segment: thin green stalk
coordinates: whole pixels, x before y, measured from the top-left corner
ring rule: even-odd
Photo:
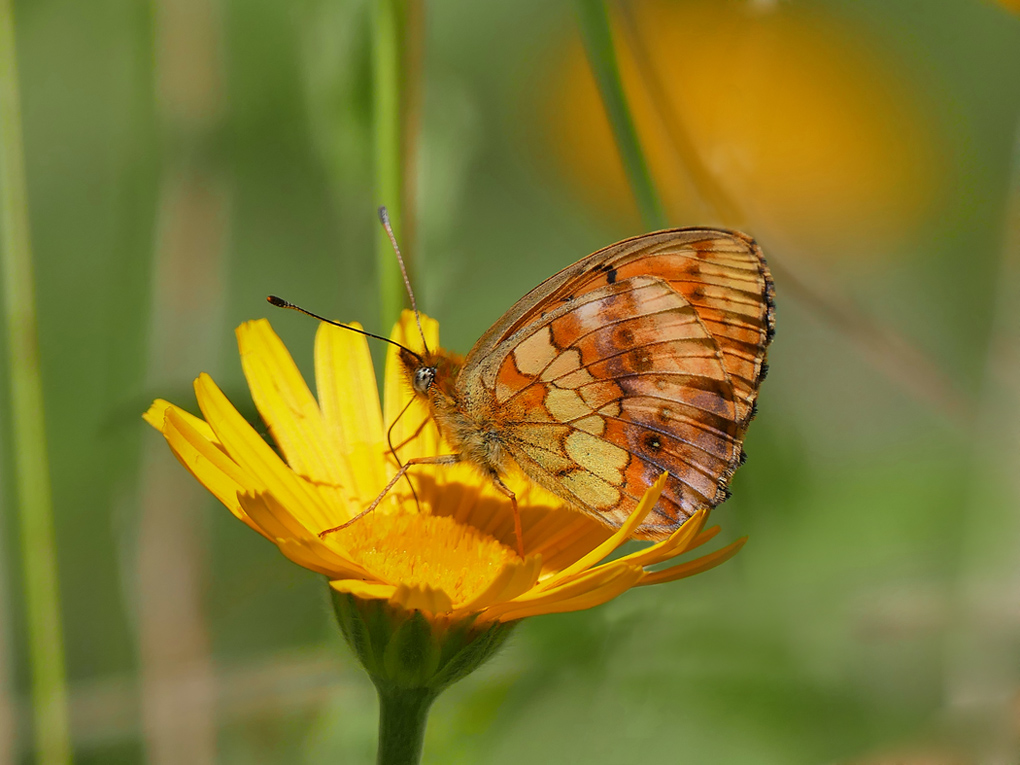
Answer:
[[[373,116],[375,183],[376,200],[379,204],[387,206],[391,223],[399,242],[403,230],[404,176],[403,170],[404,142],[402,138],[404,71],[403,60],[406,23],[406,7],[403,0],[372,0]],[[386,233],[380,228],[376,240],[377,268],[382,326],[387,328],[393,325],[406,304],[407,296],[396,259]]]
[[[57,568],[34,300],[34,285],[22,139],[12,0],[0,0],[0,228],[3,234],[0,261],[8,344],[13,452],[31,670],[35,744],[39,764],[60,765],[71,762]]]
[[[595,77],[626,173],[645,225],[652,230],[666,227],[667,219],[642,150],[634,122],[624,93],[612,37],[609,15],[604,0],[578,0],[580,27],[591,69]]]
[[[402,688],[376,682],[380,704],[379,741],[377,755],[377,765],[417,765],[421,760],[428,713],[437,693],[430,688]]]

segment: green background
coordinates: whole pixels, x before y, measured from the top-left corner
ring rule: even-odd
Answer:
[[[770,354],[771,369],[732,499],[715,514],[725,541],[747,533],[751,540],[732,563],[688,581],[635,591],[593,611],[529,620],[493,663],[443,695],[434,709],[426,744],[426,762],[568,762],[830,763],[913,749],[979,754],[1010,727],[998,717],[1020,698],[1020,511],[1014,479],[1020,419],[1014,400],[986,377],[987,364],[1020,357],[1018,323],[995,323],[1006,241],[1010,163],[1020,105],[1020,19],[992,2],[832,1],[795,4],[854,16],[930,96],[954,176],[929,223],[888,259],[825,261],[816,268],[875,322],[924,351],[978,413],[961,419],[893,378],[843,330],[778,284],[779,332]],[[374,275],[375,205],[371,179],[370,64],[366,4],[339,0],[226,0],[214,5],[220,80],[215,117],[177,122],[160,101],[162,5],[125,0],[31,0],[16,6],[42,361],[76,760],[85,764],[147,761],[141,709],[145,659],[139,647],[140,613],[174,590],[174,575],[157,595],[140,586],[139,560],[165,541],[139,534],[148,491],[144,471],[160,469],[179,480],[156,491],[163,513],[189,501],[179,587],[198,594],[198,623],[213,670],[215,761],[224,763],[371,762],[374,749],[375,693],[337,636],[320,578],[295,566],[206,495],[199,496],[140,414],[157,395],[194,410],[191,380],[209,370],[241,410],[253,417],[231,332],[241,321],[268,315],[310,379],[314,322],[266,306],[268,292],[380,332]],[[591,210],[547,162],[531,109],[551,51],[575,31],[574,5],[547,2],[477,3],[427,3],[416,281],[422,307],[441,321],[445,343],[463,352],[514,300],[555,270],[600,247],[641,230],[633,218]],[[215,198],[220,264],[197,257],[163,314],[154,252],[165,231],[160,211],[176,178]],[[0,692],[19,709],[15,750],[28,763],[27,671],[6,405],[2,412],[2,629],[8,680]],[[187,333],[172,321],[198,305]],[[193,17],[184,36],[203,32]]]

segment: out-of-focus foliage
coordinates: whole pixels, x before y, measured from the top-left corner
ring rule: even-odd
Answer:
[[[886,257],[928,220],[943,201],[951,163],[942,140],[947,128],[915,72],[881,41],[887,33],[870,27],[846,13],[805,4],[780,7],[734,2],[663,2],[634,3],[617,14],[626,86],[655,175],[674,220],[688,220],[706,213],[676,142],[677,132],[688,136],[693,152],[749,219],[759,236],[776,231],[815,256]],[[553,64],[557,85],[545,90],[553,153],[583,195],[615,217],[633,207],[582,49],[576,43],[563,47],[563,59]]]
[[[733,498],[712,515],[729,539],[747,533],[751,540],[731,564],[677,587],[634,592],[596,611],[528,620],[498,659],[439,699],[425,748],[429,762],[646,762],[755,763],[883,762],[903,752],[970,763],[984,747],[1009,747],[1011,698],[1019,697],[1018,493],[996,462],[1015,448],[1018,417],[986,377],[990,362],[1020,353],[1020,333],[995,313],[1003,287],[1008,179],[1020,105],[1020,17],[991,2],[758,1],[628,3],[707,166],[725,171],[733,193],[776,261],[804,267],[931,359],[980,418],[978,429],[915,394],[915,382],[895,379],[778,280],[778,336]],[[144,762],[142,626],[153,610],[138,576],[140,556],[177,555],[178,548],[139,533],[141,520],[160,497],[165,514],[191,503],[178,583],[193,582],[193,621],[215,672],[211,720],[219,763],[370,762],[374,745],[375,695],[336,636],[319,578],[290,564],[208,498],[186,492],[190,479],[159,442],[156,467],[170,477],[157,494],[140,476],[143,449],[159,438],[139,418],[154,395],[188,404],[197,362],[167,365],[194,344],[208,347],[209,368],[237,404],[247,401],[231,332],[243,320],[268,315],[309,378],[314,325],[292,314],[270,314],[263,296],[273,292],[334,317],[378,325],[372,262],[376,204],[371,188],[370,65],[366,4],[344,0],[192,0],[183,24],[165,2],[51,0],[17,7],[41,341],[76,745],[79,763]],[[513,301],[555,270],[612,241],[639,233],[582,59],[570,3],[426,3],[423,111],[418,152],[419,226],[414,243],[419,300],[443,323],[445,340],[463,352]],[[696,201],[642,99],[634,105],[675,224],[698,224]],[[0,620],[10,635],[16,699],[28,692],[10,515],[0,528],[8,611]],[[210,248],[174,278],[187,287],[168,295],[153,263],[157,242],[185,253]],[[195,86],[215,72],[215,103],[172,107],[166,77]],[[160,304],[184,313],[194,304],[215,306],[198,331],[158,326]],[[155,54],[169,40],[181,46],[177,58]],[[9,449],[0,469],[8,505]]]

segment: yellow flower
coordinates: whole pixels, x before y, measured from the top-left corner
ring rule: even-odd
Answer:
[[[612,561],[601,562],[624,542],[653,506],[663,484],[652,487],[626,525],[615,532],[566,507],[550,494],[530,486],[518,492],[526,557],[517,556],[510,503],[486,479],[468,465],[415,467],[408,482],[398,483],[373,512],[344,529],[319,538],[319,532],[340,525],[371,504],[398,468],[389,443],[403,461],[413,457],[450,453],[423,406],[415,400],[400,418],[396,417],[412,398],[393,351],[388,356],[382,415],[368,344],[361,335],[321,323],[315,342],[316,401],[280,339],[265,319],[244,323],[237,331],[242,365],[256,405],[278,447],[280,455],[241,416],[207,374],[194,382],[202,420],[163,400],[155,401],[144,418],[162,432],[181,463],[242,521],[271,541],[292,561],[326,576],[336,594],[376,602],[405,613],[421,612],[434,627],[470,624],[477,630],[539,614],[577,610],[602,604],[632,587],[675,580],[713,567],[736,553],[743,540],[696,560],[653,572],[649,567],[677,557],[710,539],[718,529],[703,530],[707,513],[698,513],[668,539]],[[393,340],[417,350],[422,346],[412,314],[407,311],[393,333]],[[437,322],[421,317],[430,348],[439,346]]]

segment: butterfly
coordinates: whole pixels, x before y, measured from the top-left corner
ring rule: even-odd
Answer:
[[[669,474],[658,502],[633,536],[654,541],[667,537],[698,510],[714,507],[729,496],[728,482],[745,457],[741,442],[755,413],[758,390],[767,372],[766,353],[775,328],[774,285],[761,250],[752,238],[739,232],[707,228],[678,228],[633,237],[597,251],[547,279],[520,299],[483,335],[465,357],[440,348],[417,353],[402,346],[398,356],[415,395],[422,400],[453,453],[407,461],[368,509],[342,526],[320,532],[320,537],[346,526],[372,510],[412,465],[470,463],[487,475],[513,504],[518,553],[524,554],[516,496],[503,479],[518,467],[534,482],[608,527],[619,528],[636,508],[643,494],[665,471]]]

